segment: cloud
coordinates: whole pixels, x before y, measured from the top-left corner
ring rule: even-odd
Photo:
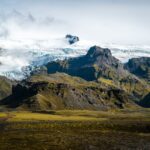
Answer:
[[[31,12],[24,14],[16,10],[14,10],[10,13],[0,14],[0,38],[25,39],[48,39],[54,36],[60,35],[63,31],[66,25],[65,21],[57,19],[53,17],[49,16],[39,17],[35,17]]]
[[[35,0],[1,0],[0,10],[4,12],[4,13],[9,12],[10,16],[5,15],[4,20],[5,22],[11,15],[15,14],[12,20],[8,21],[9,27],[6,26],[2,27],[10,32],[9,36],[12,38],[16,38],[16,35],[19,39],[22,38],[37,38],[41,39],[43,38],[48,39],[52,36],[64,35],[69,33],[77,35],[82,38],[99,42],[123,44],[150,44],[149,36],[150,32],[149,28],[150,22],[149,16],[150,12],[149,5],[150,7],[150,0],[74,0]],[[14,9],[18,10],[15,12],[10,12]],[[10,21],[15,20],[15,23]],[[18,31],[15,33],[14,29]]]

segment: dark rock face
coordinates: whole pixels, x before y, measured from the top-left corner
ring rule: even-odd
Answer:
[[[140,101],[139,104],[144,107],[149,108],[150,108],[150,93],[146,95],[143,99],[143,100]]]
[[[150,57],[143,57],[139,58],[133,58],[128,61],[125,65],[125,69],[126,69],[130,72],[141,78],[146,79],[148,81],[150,81]]]
[[[97,57],[101,55],[102,57],[102,55],[107,57],[111,56],[111,51],[110,50],[106,48],[106,49],[96,46],[94,46],[90,48],[87,54],[88,56],[93,57]]]
[[[103,76],[110,79],[114,77],[117,78],[122,75],[125,75],[125,70],[124,72],[123,65],[117,59],[113,57],[109,49],[105,49],[95,46],[94,46],[90,48],[87,54],[87,55],[77,58],[70,59],[62,61],[52,62],[48,63],[47,65],[48,73],[64,72],[71,75],[76,76],[78,76],[85,79],[86,80],[90,81],[95,80],[100,76]]]
[[[122,65],[119,61],[119,60],[112,56],[112,55],[110,50],[106,48],[102,48],[95,46],[94,46],[90,48],[86,56],[86,59],[89,61],[87,62],[92,64],[90,65],[94,65],[94,64],[98,66],[99,67],[105,68],[108,67],[112,67],[114,69],[122,69]]]
[[[11,108],[16,108],[22,105],[27,104],[29,108],[35,101],[34,100],[28,101],[28,97],[29,98],[35,95],[41,90],[45,90],[46,87],[48,83],[46,82],[38,82],[34,84],[33,84],[30,82],[23,81],[23,82],[16,85],[12,87],[12,94],[6,98],[1,101],[2,106],[3,105],[7,105]]]
[[[79,41],[79,37],[68,34],[67,36],[66,34],[66,38],[69,43],[69,44],[73,44]]]

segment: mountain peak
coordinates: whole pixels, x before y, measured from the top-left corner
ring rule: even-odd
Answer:
[[[91,47],[88,52],[87,55],[88,56],[92,57],[101,56],[99,55],[104,56],[111,56],[111,51],[110,50],[106,48],[102,48],[98,46],[94,45],[96,46]]]

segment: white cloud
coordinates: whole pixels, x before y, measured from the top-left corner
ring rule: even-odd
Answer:
[[[42,18],[38,18],[34,16],[30,13],[23,14],[18,11],[14,10],[11,13],[1,14],[0,21],[0,36],[1,38],[18,39],[48,39],[53,37],[57,37],[57,36],[62,34],[64,29],[67,25],[64,21],[55,19],[54,17],[46,16],[45,16]]]

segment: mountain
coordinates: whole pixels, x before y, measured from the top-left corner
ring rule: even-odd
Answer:
[[[141,78],[145,79],[146,81],[150,82],[150,57],[142,57],[138,58],[133,58],[128,61],[125,65],[125,69],[126,69],[130,72]]]
[[[127,71],[123,70],[123,66],[116,58],[111,55],[111,51],[109,49],[105,49],[95,46],[93,47],[91,47],[88,52],[85,56],[59,61],[51,62],[47,64],[48,72],[48,73],[63,72],[67,73],[74,76],[78,76],[85,79],[86,80],[90,81],[98,79],[99,76],[101,76],[105,77],[109,79],[115,78],[117,79],[127,73],[125,72]]]
[[[145,80],[131,73],[125,68],[126,64],[122,64],[119,60],[112,56],[110,49],[93,46],[89,50],[85,55],[79,57],[71,58],[63,60],[59,60],[51,62],[34,70],[31,74],[27,79],[21,81],[17,84],[12,87],[12,94],[0,101],[0,105],[4,105],[10,108],[29,110],[37,111],[38,110],[61,109],[83,109],[104,110],[118,108],[127,108],[140,107],[139,105],[146,107],[145,100],[147,105],[150,91],[150,87],[149,83]]]
[[[103,110],[119,108],[134,108],[138,107],[134,102],[135,97],[128,94],[124,91],[110,86],[106,86],[102,84],[99,84],[95,82],[89,82],[84,80],[80,78],[70,76],[66,74],[60,73],[48,75],[39,75],[30,77],[29,79],[21,82],[17,85],[13,87],[12,95],[1,101],[1,105],[5,105],[10,108],[37,111],[41,110],[74,109],[82,109]]]
[[[63,72],[73,76],[77,76],[89,81],[103,82],[104,83],[122,89],[131,94],[131,93],[135,95],[136,97],[140,99],[148,93],[149,93],[150,89],[149,85],[144,81],[140,79],[136,76],[130,73],[126,70],[125,71],[124,66],[117,58],[113,57],[110,50],[106,48],[102,48],[97,46],[92,46],[94,47],[91,47],[86,55],[80,57],[68,59],[61,61],[59,61],[51,62],[46,65],[48,74],[59,72]]]

